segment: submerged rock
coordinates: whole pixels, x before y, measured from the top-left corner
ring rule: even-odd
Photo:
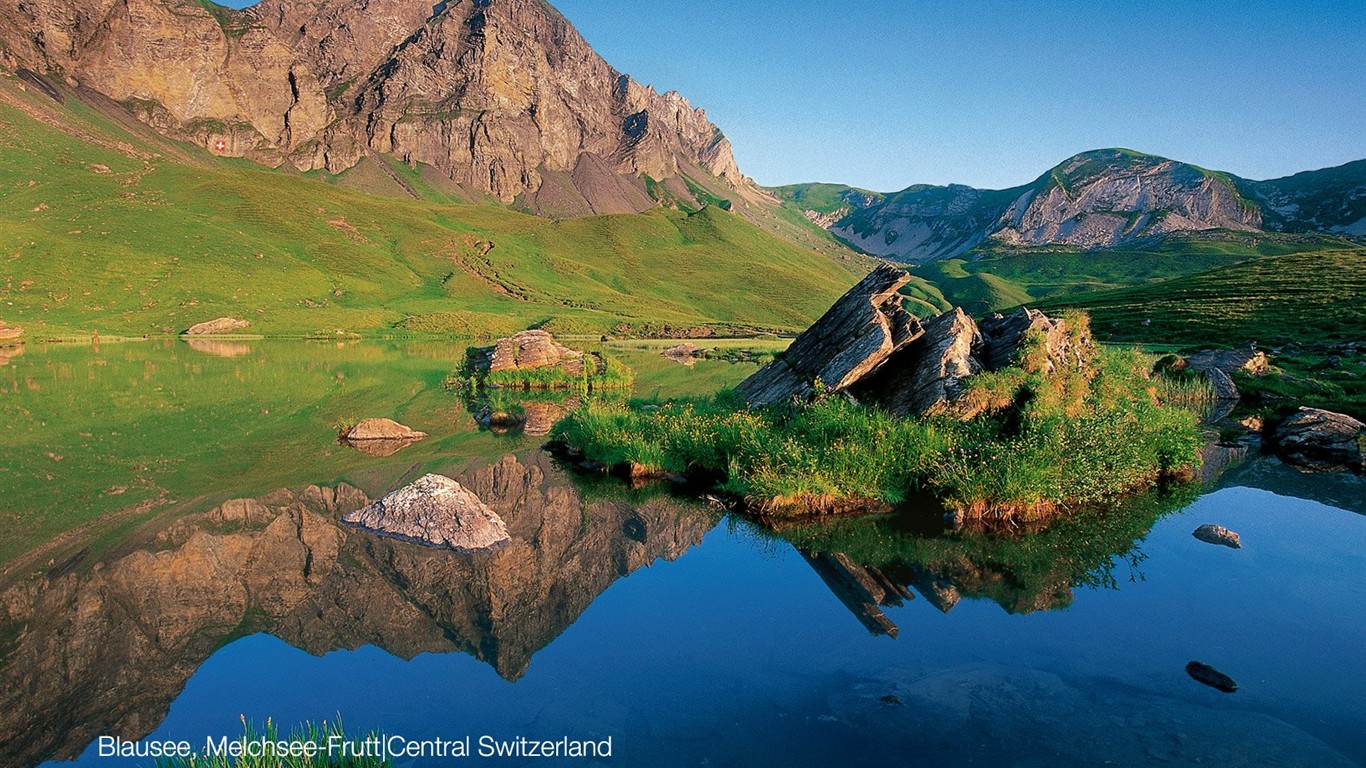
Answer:
[[[184,333],[188,336],[227,334],[246,329],[252,325],[249,321],[228,317],[225,317],[194,325]]]
[[[1190,677],[1201,683],[1226,693],[1233,693],[1237,691],[1239,686],[1232,678],[1218,671],[1209,665],[1196,661],[1191,661],[1186,665],[1186,670]]]
[[[344,516],[342,522],[382,535],[468,552],[489,550],[508,542],[510,538],[504,521],[474,494],[452,479],[439,475],[429,474],[410,485],[389,494],[373,504]]]
[[[352,443],[358,443],[370,441],[414,441],[423,439],[427,437],[426,433],[416,431],[402,424],[387,418],[367,419],[355,425],[344,434],[343,439]]]
[[[1366,470],[1366,463],[1363,459],[1363,423],[1347,415],[1320,409],[1303,407],[1276,427],[1272,436],[1274,445],[1285,460],[1303,467],[1324,471],[1349,470],[1360,473]]]
[[[1199,527],[1191,534],[1197,539],[1206,543],[1225,546],[1236,549],[1241,549],[1240,535],[1222,526],[1207,524]]]
[[[805,398],[813,394],[817,380],[830,390],[841,391],[855,384],[887,361],[890,356],[923,334],[920,322],[902,307],[898,291],[911,280],[910,274],[883,264],[846,293],[813,325],[795,339],[783,357],[766,366],[740,384],[737,390],[753,408],[796,398]]]
[[[528,330],[499,340],[490,352],[487,370],[491,372],[514,370],[531,370],[554,367],[560,367],[569,375],[578,376],[583,374],[583,353],[569,348],[558,342],[550,333],[540,330]]]

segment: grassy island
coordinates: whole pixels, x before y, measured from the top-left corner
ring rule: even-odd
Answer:
[[[1110,503],[1170,478],[1188,475],[1198,463],[1202,437],[1194,411],[1164,402],[1192,399],[1183,384],[1152,374],[1150,358],[1135,350],[1092,347],[1082,369],[1048,371],[1040,344],[1027,347],[1013,366],[969,378],[962,397],[979,405],[977,416],[962,422],[949,416],[897,417],[836,394],[818,391],[808,402],[790,401],[751,410],[735,392],[663,403],[591,404],[570,415],[556,427],[555,437],[587,459],[607,467],[628,465],[634,474],[714,475],[720,490],[743,500],[747,509],[762,517],[787,517],[887,509],[916,496],[932,495],[950,511],[967,519],[1031,521],[1051,518],[1060,512]]]

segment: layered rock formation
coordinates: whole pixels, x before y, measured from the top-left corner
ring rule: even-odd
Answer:
[[[1082,153],[1065,161],[1029,184],[1004,190],[982,190],[960,185],[938,186],[918,185],[884,196],[848,188],[836,192],[827,185],[796,185],[775,190],[843,240],[869,253],[900,261],[919,261],[962,256],[980,248],[1007,246],[1061,246],[1105,248],[1187,234],[1220,231],[1237,233],[1274,232],[1366,235],[1366,160],[1271,181],[1252,181],[1163,158],[1117,148]],[[804,208],[812,190],[844,202],[837,210]]]
[[[990,405],[964,399],[967,382],[972,376],[1014,364],[1040,367],[1044,373],[1085,367],[1089,337],[1072,331],[1067,322],[1024,307],[1008,317],[997,314],[983,322],[987,333],[959,307],[922,323],[904,310],[898,290],[910,281],[908,273],[884,264],[844,295],[825,315],[796,339],[783,356],[743,381],[736,390],[752,408],[777,402],[808,399],[820,389],[870,403],[899,416],[944,415],[968,420]],[[1022,354],[1036,338],[1041,345],[1039,360],[1020,360]]]
[[[486,370],[490,373],[509,371],[525,371],[546,368],[559,368],[568,375],[579,376],[583,373],[583,354],[559,343],[550,333],[540,330],[531,330],[518,333],[511,337],[500,339],[492,349],[488,351]]]
[[[918,320],[902,307],[898,291],[910,281],[909,274],[888,265],[882,265],[852,288],[809,329],[794,340],[783,356],[744,381],[736,388],[752,407],[759,407],[794,397],[803,398],[810,396],[818,383],[834,391],[845,390],[878,368],[895,352],[925,333]]]
[[[371,501],[354,487],[314,488],[236,501],[136,537],[112,556],[92,564],[80,552],[33,579],[0,590],[0,625],[6,638],[0,662],[0,764],[29,766],[50,758],[72,759],[100,733],[136,740],[153,730],[201,662],[243,631],[267,632],[314,655],[373,644],[406,659],[422,653],[469,652],[512,681],[525,674],[532,656],[572,624],[599,594],[621,577],[662,558],[672,560],[700,541],[713,524],[711,516],[664,498],[635,503],[586,499],[538,452],[455,473],[459,481],[506,521],[511,542],[492,553],[460,554],[354,531],[337,522]]]
[[[29,70],[93,90],[127,106],[155,129],[221,154],[339,174],[376,152],[413,165],[428,165],[477,198],[485,195],[562,215],[640,211],[656,205],[644,181],[647,176],[679,198],[692,196],[684,176],[708,184],[748,185],[735,164],[728,140],[701,112],[676,93],[660,94],[610,67],[560,14],[541,0],[452,0],[433,5],[429,0],[266,0],[242,12],[192,0],[97,0],[76,7],[58,0],[0,0],[0,47],[4,66]]]

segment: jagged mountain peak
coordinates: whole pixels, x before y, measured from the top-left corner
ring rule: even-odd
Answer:
[[[61,0],[0,0],[0,64],[63,78],[121,102],[158,130],[221,154],[339,174],[377,154],[436,169],[474,200],[486,196],[559,215],[632,212],[655,206],[654,181],[673,199],[688,199],[697,186],[747,187],[724,134],[682,96],[641,85],[603,61],[561,13],[540,0],[268,0],[239,12],[202,0],[94,0],[77,8]]]

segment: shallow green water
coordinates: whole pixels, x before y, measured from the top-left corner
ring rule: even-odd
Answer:
[[[178,508],[199,508],[228,497],[265,493],[278,488],[348,481],[372,493],[387,487],[397,477],[433,466],[538,446],[540,438],[482,432],[464,403],[441,386],[464,356],[467,342],[316,342],[229,340],[106,343],[97,349],[83,345],[32,345],[0,369],[0,522],[10,534],[0,541],[0,566],[74,529],[96,523],[81,539],[112,535],[152,516]],[[753,366],[703,361],[689,368],[662,359],[655,350],[634,346],[612,351],[639,370],[638,392],[669,397],[708,392],[740,381]],[[392,418],[432,436],[390,457],[370,457],[335,442],[339,427],[375,417]]]

